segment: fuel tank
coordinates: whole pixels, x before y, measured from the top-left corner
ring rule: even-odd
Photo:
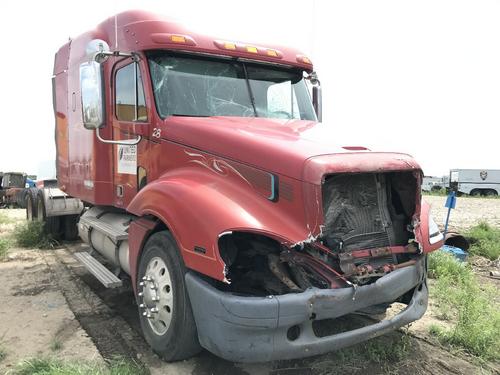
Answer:
[[[95,206],[86,211],[81,217],[78,226],[79,234],[83,241],[96,251],[106,258],[110,263],[120,268],[128,274],[130,274],[129,255],[128,230],[130,224],[135,216],[123,213],[108,207],[101,207]]]

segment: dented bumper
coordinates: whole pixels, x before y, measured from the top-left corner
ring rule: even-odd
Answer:
[[[428,291],[425,281],[426,273],[425,258],[423,257],[414,265],[396,270],[378,279],[375,283],[357,288],[325,289],[309,289],[302,293],[263,297],[246,297],[220,291],[192,273],[186,274],[186,282],[195,318],[201,345],[213,353],[228,360],[239,362],[257,362],[305,357],[320,354],[358,343],[386,333],[420,318],[425,312],[427,307]],[[414,288],[413,296],[407,307],[396,316],[368,326],[324,337],[317,337],[312,330],[312,321],[339,317],[378,304],[392,302]],[[287,332],[291,326],[299,326],[300,335],[294,340],[287,339]]]

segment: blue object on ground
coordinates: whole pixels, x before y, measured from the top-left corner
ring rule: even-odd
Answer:
[[[447,199],[445,205],[448,209],[447,211],[447,215],[445,223],[445,227],[443,236],[446,238],[446,233],[447,235],[449,221],[451,210],[451,209],[455,209],[457,197],[456,196],[456,192],[451,190],[447,197]]]
[[[460,248],[448,245],[443,245],[440,249],[440,250],[451,254],[456,257],[459,261],[466,261],[468,254],[468,253],[461,249]]]

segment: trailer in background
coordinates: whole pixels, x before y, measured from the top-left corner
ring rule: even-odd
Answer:
[[[422,186],[422,191],[428,191],[426,192],[437,191],[443,189],[444,189],[448,186],[448,182],[449,182],[448,176],[437,177],[431,176],[424,176],[423,178],[421,188]]]
[[[500,192],[500,170],[486,169],[452,169],[450,172],[450,181],[449,188],[463,194],[467,194],[473,196],[498,196]]]

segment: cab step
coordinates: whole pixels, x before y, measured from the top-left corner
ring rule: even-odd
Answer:
[[[88,271],[98,279],[106,288],[117,288],[122,286],[122,281],[114,273],[109,270],[102,264],[98,260],[93,257],[87,252],[83,251],[74,253],[74,256],[86,267]]]
[[[91,216],[86,217],[84,214],[80,219],[79,224],[88,227],[92,227],[92,230],[96,230],[104,234],[115,242],[129,239],[128,238],[128,233],[104,222],[95,217]]]

